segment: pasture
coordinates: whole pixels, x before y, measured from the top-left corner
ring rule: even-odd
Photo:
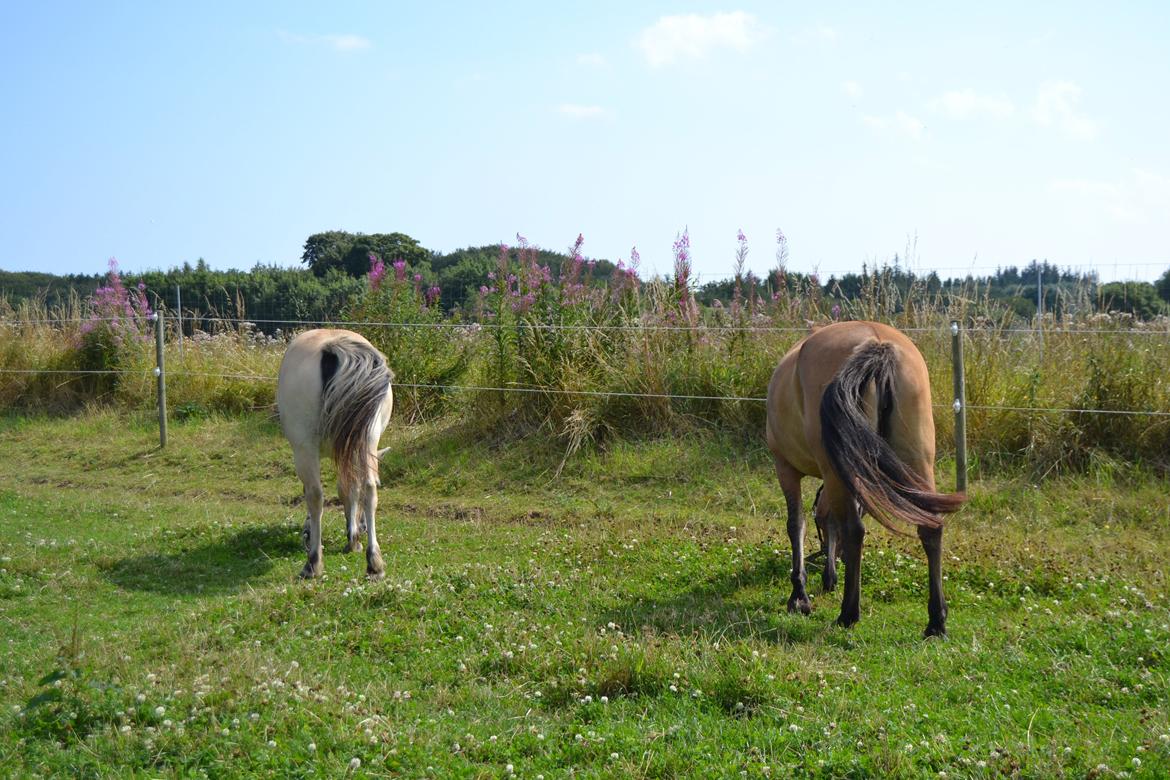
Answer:
[[[841,594],[821,595],[817,567],[810,566],[811,616],[786,615],[789,558],[781,493],[762,442],[701,430],[685,436],[620,440],[563,461],[564,443],[536,433],[519,442],[468,434],[457,422],[389,427],[378,521],[386,579],[367,581],[362,554],[344,555],[344,522],[335,498],[326,507],[324,577],[301,582],[301,488],[279,428],[261,413],[172,422],[169,448],[160,452],[148,412],[90,411],[66,418],[7,417],[0,421],[0,642],[0,768],[9,776],[730,777],[850,776],[939,777],[1160,777],[1169,774],[1170,502],[1164,480],[1134,468],[1097,467],[1036,481],[1000,472],[972,482],[969,505],[949,520],[944,543],[949,639],[925,641],[927,568],[917,539],[896,537],[871,522],[863,556],[861,623],[848,631],[833,626]],[[944,460],[939,485],[954,485]]]

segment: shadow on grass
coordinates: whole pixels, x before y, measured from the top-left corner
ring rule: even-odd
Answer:
[[[234,592],[250,580],[263,576],[276,564],[288,564],[290,578],[299,570],[299,564],[287,561],[290,556],[303,552],[299,530],[284,523],[246,528],[224,538],[174,553],[141,555],[101,564],[100,568],[107,579],[121,588],[172,595],[214,595]]]
[[[819,568],[809,567],[809,582],[814,612],[811,616],[787,614],[787,601],[790,591],[790,567],[787,556],[758,562],[750,568],[712,577],[666,598],[636,598],[603,614],[599,619],[602,626],[611,621],[622,626],[626,632],[684,635],[701,635],[713,640],[749,639],[784,644],[832,641],[831,636],[841,632],[832,625],[840,605],[840,590],[826,594],[819,593]]]

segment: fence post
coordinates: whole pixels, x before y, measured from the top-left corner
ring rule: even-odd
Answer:
[[[160,442],[160,448],[165,448],[167,441],[167,427],[166,404],[164,345],[164,320],[161,310],[156,310],[152,315],[155,322],[156,348],[156,365],[154,372],[157,378],[157,390]]]
[[[178,336],[180,357],[183,358],[184,352],[184,339],[182,315],[181,296],[181,288],[179,284],[176,284],[176,300],[177,322],[177,332]]]
[[[960,323],[956,320],[951,321],[952,348],[953,390],[954,397],[953,406],[955,414],[956,478],[956,490],[964,493],[967,487],[966,409],[964,367],[962,344],[962,334]]]

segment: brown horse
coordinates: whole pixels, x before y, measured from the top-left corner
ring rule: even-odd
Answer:
[[[793,552],[792,585],[788,611],[809,614],[803,547],[805,528],[799,484],[805,475],[825,480],[813,510],[819,529],[824,529],[824,590],[835,588],[837,546],[845,566],[845,585],[838,625],[849,627],[860,617],[860,566],[864,528],[861,517],[865,511],[889,529],[900,533],[899,523],[916,527],[930,567],[927,637],[945,635],[947,608],[943,593],[941,569],[943,514],[958,510],[966,496],[936,492],[934,477],[935,433],[927,366],[918,349],[904,334],[885,324],[858,321],[833,324],[815,331],[792,348],[779,363],[768,386],[766,438],[787,503],[787,528]]]

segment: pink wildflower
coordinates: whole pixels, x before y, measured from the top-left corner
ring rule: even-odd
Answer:
[[[368,276],[371,291],[377,291],[380,287],[386,272],[383,261],[373,253],[369,253],[370,269]]]

